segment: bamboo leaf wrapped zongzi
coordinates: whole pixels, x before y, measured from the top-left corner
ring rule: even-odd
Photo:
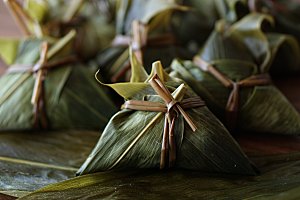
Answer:
[[[64,37],[56,41],[48,41],[45,39],[29,38],[19,41],[15,50],[17,53],[13,63],[6,72],[0,79],[0,130],[10,130],[51,129],[68,129],[73,128],[98,129],[103,127],[115,110],[115,106],[102,88],[97,87],[96,82],[93,78],[93,73],[89,68],[85,68],[74,55],[70,46],[71,41],[76,35],[76,31],[71,31]]]
[[[194,63],[190,61],[174,61],[171,67],[173,69],[172,76],[180,78],[192,87],[194,91],[204,99],[209,107],[226,125],[230,130],[240,130],[252,132],[263,132],[279,134],[300,134],[300,115],[284,96],[273,84],[268,72],[274,51],[268,47],[268,41],[265,36],[261,31],[256,31],[256,27],[259,27],[263,18],[252,15],[244,18],[240,21],[228,27],[224,22],[219,22],[199,54],[194,59]]]
[[[26,35],[30,36],[33,35],[40,38],[45,36],[50,37],[59,38],[63,36],[73,29],[77,31],[77,35],[73,41],[73,48],[77,55],[83,60],[89,59],[97,54],[101,50],[108,46],[113,39],[114,27],[106,13],[98,11],[91,1],[73,0],[75,1],[61,1],[57,0],[49,1],[25,0],[22,5],[17,0],[6,0],[7,4],[18,23]]]
[[[111,46],[97,56],[97,63],[103,67],[102,71],[107,78],[106,82],[128,81],[130,76],[130,67],[128,46],[131,44],[140,62],[145,63],[145,66],[151,66],[152,62],[162,57],[162,63],[167,66],[168,66],[175,57],[187,58],[191,58],[191,55],[181,48],[175,38],[171,31],[171,23],[172,13],[176,10],[182,11],[187,9],[176,4],[174,0],[169,1],[153,0],[124,0],[118,1],[119,5],[117,12],[116,23],[116,36]],[[146,68],[146,71],[150,72],[151,68]]]
[[[133,72],[131,82],[107,84],[112,88],[126,100],[123,106],[123,109],[111,118],[93,151],[79,170],[78,175],[113,169],[136,168],[162,168],[173,167],[211,172],[245,174],[255,174],[255,171],[250,163],[237,144],[225,128],[207,108],[202,100],[187,86],[177,79],[171,78],[163,69],[159,61],[153,64],[152,73],[146,77],[146,73],[140,66],[133,55],[132,62]]]
[[[226,125],[230,130],[236,130],[254,132],[263,132],[281,134],[289,134],[298,135],[300,132],[300,116],[298,112],[272,83],[270,76],[265,72],[261,72],[249,54],[246,47],[240,43],[234,43],[228,38],[218,35],[213,35],[215,40],[209,41],[201,53],[194,58],[194,62],[175,60],[171,66],[172,70],[171,75],[182,79],[193,88],[193,90],[205,100],[208,106]]]

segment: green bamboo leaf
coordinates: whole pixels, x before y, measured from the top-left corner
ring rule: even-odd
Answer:
[[[130,50],[130,60],[132,73],[130,81],[131,83],[136,82],[143,82],[147,80],[148,75],[143,66],[139,62],[136,57],[131,48]]]
[[[43,132],[43,134],[37,132],[30,134],[23,132],[2,132],[0,135],[0,168],[1,172],[0,185],[0,193],[4,193],[10,195],[19,197],[50,184],[65,180],[73,177],[76,170],[84,160],[95,143],[95,140],[99,137],[99,133],[88,131],[65,131],[63,132]],[[84,136],[85,140],[81,140]]]
[[[48,5],[47,1],[41,0],[28,0],[24,1],[24,6],[26,10],[30,15],[33,19],[39,22],[42,22],[45,18],[49,9],[49,5]]]
[[[267,39],[268,39],[272,54],[272,64],[271,68],[272,72],[279,74],[291,72],[295,72],[299,71],[300,61],[300,49],[298,41],[293,37],[294,36],[284,34],[276,33],[267,33]],[[281,66],[285,66],[284,68]]]
[[[191,8],[187,12],[176,13],[176,20],[174,20],[174,31],[180,39],[186,46],[190,50],[194,52],[198,50],[197,48],[201,47],[213,29],[216,22],[221,19],[225,20],[227,22],[232,23],[238,20],[248,13],[249,13],[247,6],[247,1],[243,0],[204,0],[200,1],[194,0],[186,0],[182,1],[178,1],[183,5]]]
[[[17,53],[17,51],[20,41],[17,39],[0,38],[0,56],[6,64],[10,65],[11,64],[12,64],[16,57]]]
[[[234,37],[236,37],[246,45],[249,49],[259,65],[261,70],[265,73],[269,67],[271,63],[270,61],[272,56],[271,51],[268,40],[266,34],[262,30],[263,23],[275,24],[272,17],[268,15],[259,14],[255,13],[251,13],[232,25],[229,30],[229,34],[230,34]]]
[[[265,173],[257,177],[225,176],[220,175],[204,174],[200,172],[191,171],[175,170],[164,172],[153,170],[137,170],[101,172],[82,176],[59,183],[50,185],[21,198],[25,200],[36,199],[55,199],[63,197],[70,199],[77,199],[83,197],[87,199],[149,199],[184,199],[188,197],[194,199],[222,199],[226,198],[235,199],[268,199],[271,197],[277,199],[293,199],[293,197],[298,197],[299,181],[299,152],[294,157],[289,154],[281,155],[274,160],[274,156],[261,156],[262,162],[258,161],[256,162]],[[283,180],[285,184],[281,184]]]
[[[300,59],[298,59],[299,55],[299,45],[295,38],[291,36],[279,33],[267,31],[265,29],[266,24],[272,25],[274,28],[274,20],[271,15],[262,14],[256,13],[252,13],[247,15],[238,21],[230,25],[224,32],[226,38],[230,38],[238,43],[243,43],[248,49],[253,57],[255,61],[258,65],[261,72],[269,72],[267,71],[276,72],[286,72],[284,73],[292,72],[300,70]],[[279,65],[280,60],[286,67],[284,68]],[[225,43],[225,39],[223,39],[224,45],[229,45]],[[290,61],[292,56],[294,61]]]
[[[238,21],[238,20],[249,12],[247,8],[247,0],[225,0],[223,4],[225,4],[225,10],[223,7],[223,11],[222,13],[220,9],[220,11],[222,18],[225,18],[226,20],[231,22]]]
[[[173,0],[169,1],[159,1],[155,0],[147,1],[126,0],[124,1],[118,1],[116,24],[116,37],[111,47],[100,53],[96,60],[101,67],[100,69],[105,79],[105,82],[110,82],[112,83],[120,81],[128,81],[130,78],[130,70],[129,61],[130,57],[128,53],[128,47],[133,41],[133,36],[132,25],[133,21],[138,21],[142,23],[145,29],[144,30],[145,35],[141,36],[143,42],[137,46],[141,47],[143,65],[149,74],[151,71],[151,63],[162,58],[162,63],[167,67],[175,57],[184,57],[186,58],[191,57],[189,53],[182,48],[176,45],[176,40],[173,36],[170,30],[171,24],[171,18],[174,11],[181,11],[186,10],[186,8],[178,5]]]
[[[131,65],[133,69],[131,75],[132,78],[130,82],[125,82],[110,84],[106,84],[98,80],[102,85],[108,86],[112,88],[116,92],[125,99],[132,99],[134,95],[145,90],[149,90],[151,87],[149,83],[148,82],[151,77],[155,74],[157,74],[163,81],[167,81],[170,79],[169,75],[165,72],[162,66],[163,65],[158,65],[152,68],[152,70],[150,76],[146,73],[143,67],[136,59],[131,49],[130,53],[131,57]],[[97,78],[97,73],[96,76]]]
[[[298,1],[289,0],[285,1],[281,0],[278,0],[271,2],[264,0],[258,2],[254,2],[252,6],[250,8],[255,11],[257,12],[261,12],[266,13],[271,15],[275,18],[276,24],[276,31],[278,32],[292,35],[298,39],[299,42],[300,36],[299,16],[300,5]]]
[[[133,20],[138,20],[146,24],[150,24],[151,19],[152,20],[157,17],[161,20],[163,18],[158,16],[166,12],[170,13],[175,10],[186,10],[186,7],[180,6],[176,4],[175,0],[165,0],[161,1],[157,0],[126,0],[119,2],[119,8],[117,12],[117,33],[120,34],[126,33],[127,34],[131,32],[131,24]],[[151,23],[152,27],[157,27],[158,20],[154,22],[155,23]],[[166,24],[160,24],[161,26]]]
[[[227,33],[228,24],[223,20],[221,20],[217,22],[215,26],[215,30],[212,32],[202,48],[199,53],[202,57],[204,60],[208,60],[231,59],[235,59],[245,61],[252,61],[254,62],[255,60],[249,51],[249,50],[246,45],[242,42],[240,42],[239,38],[229,35]]]

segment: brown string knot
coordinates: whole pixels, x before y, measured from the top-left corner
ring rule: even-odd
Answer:
[[[40,58],[37,63],[33,66],[30,64],[16,64],[11,66],[7,71],[7,73],[29,72],[33,74],[35,78],[35,81],[32,94],[31,101],[32,106],[33,105],[34,119],[33,128],[40,128],[45,129],[49,128],[49,125],[46,110],[45,104],[45,100],[44,81],[48,70],[52,69],[68,64],[73,63],[79,60],[74,56],[69,56],[49,63],[47,62],[48,44],[47,42],[43,42],[41,46]]]
[[[270,77],[269,74],[263,73],[265,74],[261,74],[251,75],[251,76],[244,79],[236,82],[230,79],[226,76],[220,72],[212,65],[208,63],[198,56],[195,56],[193,60],[193,61],[201,70],[209,73],[213,76],[223,85],[227,88],[231,89],[230,95],[229,96],[227,102],[226,108],[227,114],[226,118],[228,127],[230,129],[234,129],[236,126],[237,118],[237,114],[239,107],[239,98],[240,88],[251,87],[267,85],[270,85],[272,82]]]
[[[160,34],[153,36],[149,37],[149,29],[147,25],[135,19],[132,23],[132,36],[120,35],[120,34],[115,36],[114,40],[112,42],[112,46],[124,46],[126,47],[131,45],[133,51],[138,52],[143,50],[146,46],[153,47],[158,47],[168,45],[172,45],[176,44],[176,39],[173,34],[169,33]],[[141,58],[142,54],[140,55],[136,55],[139,59]],[[142,59],[140,61],[142,64]]]
[[[173,34],[169,33],[161,34],[155,36],[149,37],[148,38],[149,33],[149,29],[147,25],[135,19],[132,23],[132,36],[121,35],[117,35],[114,39],[112,43],[112,46],[122,46],[127,47],[131,45],[133,51],[138,61],[142,64],[144,63],[143,60],[144,48],[147,47],[159,47],[172,45],[176,44],[176,39]],[[124,65],[124,68],[114,75],[111,80],[116,83],[129,69],[130,71],[130,63],[127,59],[127,61]]]
[[[205,104],[203,100],[199,97],[193,97],[184,99],[179,102],[174,98],[170,92],[157,75],[154,75],[152,79],[149,82],[152,87],[155,91],[163,100],[165,104],[158,102],[145,101],[135,100],[129,100],[124,103],[123,108],[142,111],[165,112],[164,127],[162,142],[161,154],[160,167],[162,169],[166,167],[167,158],[169,161],[169,167],[174,166],[176,159],[176,146],[174,134],[175,121],[179,114],[181,114],[192,130],[195,132],[197,128],[190,117],[185,111],[186,109],[204,106]],[[178,89],[184,89],[184,84],[181,84]]]

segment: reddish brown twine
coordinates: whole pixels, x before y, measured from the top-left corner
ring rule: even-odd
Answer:
[[[45,95],[44,86],[44,81],[48,70],[51,69],[78,61],[76,57],[72,56],[67,57],[50,63],[47,62],[48,42],[43,42],[41,46],[40,58],[38,62],[32,67],[32,65],[17,64],[10,67],[7,71],[7,73],[26,72],[32,72],[35,76],[35,80],[31,102],[33,105],[34,119],[33,128],[40,128],[45,129],[49,128],[49,126],[45,104],[45,100],[44,95]]]
[[[33,71],[36,75],[35,77],[35,81],[31,103],[33,104],[34,110],[34,128],[38,128],[40,125],[43,129],[44,128],[48,127],[48,122],[45,105],[44,96],[45,91],[44,90],[45,70],[43,70],[43,66],[47,61],[48,44],[47,43],[43,43],[40,55],[40,58],[36,65],[33,67]]]
[[[160,168],[162,169],[166,167],[167,158],[169,161],[169,167],[174,166],[176,159],[176,146],[174,134],[174,128],[176,119],[180,113],[181,114],[194,132],[197,128],[190,117],[185,111],[186,109],[204,106],[205,104],[200,97],[193,97],[185,99],[180,102],[176,101],[173,97],[169,91],[157,75],[154,76],[149,82],[158,95],[164,100],[165,104],[157,102],[144,101],[136,100],[130,100],[125,102],[124,108],[141,111],[164,112],[165,114],[164,125],[164,129],[163,133],[161,153]]]
[[[227,118],[227,124],[229,128],[234,129],[236,125],[238,108],[239,108],[239,92],[240,88],[245,87],[252,87],[259,86],[268,85],[272,83],[271,79],[269,75],[265,73],[263,74],[252,75],[249,77],[244,79],[237,82],[233,81],[223,74],[210,64],[208,63],[198,56],[195,56],[193,60],[194,63],[202,70],[209,73],[213,76],[223,85],[227,88],[231,88],[231,92],[228,98],[227,105],[226,104]]]

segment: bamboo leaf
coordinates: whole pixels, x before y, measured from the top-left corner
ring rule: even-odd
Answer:
[[[276,24],[276,31],[282,33],[289,34],[295,37],[299,40],[300,36],[300,27],[298,22],[300,5],[298,1],[289,0],[287,1],[278,0],[271,3],[267,1],[263,0],[263,1],[252,3],[254,4],[250,7],[253,11],[254,10],[257,12],[263,12],[271,15],[275,18]]]
[[[12,64],[15,59],[17,54],[17,50],[20,42],[16,39],[0,38],[0,56],[6,64],[10,65],[11,64]]]
[[[286,73],[291,72],[295,72],[299,71],[300,61],[300,49],[299,45],[297,41],[293,36],[289,35],[274,33],[268,33],[267,36],[272,53],[272,65],[270,70],[275,73],[278,74]],[[284,65],[285,66],[284,68],[280,67]]]
[[[194,199],[204,198],[216,199],[220,198],[243,199],[269,199],[270,197],[279,199],[283,196],[285,200],[291,197],[298,197],[299,179],[299,152],[294,159],[290,154],[281,155],[278,159],[274,159],[274,156],[262,156],[261,158],[265,164],[257,162],[265,173],[256,177],[228,176],[220,175],[204,174],[200,172],[179,170],[164,172],[153,170],[137,170],[101,172],[82,176],[59,183],[51,185],[36,191],[22,198],[23,199],[54,199],[62,197],[72,199],[84,198],[91,199],[99,198],[104,199],[133,199],[137,198],[148,199],[184,199],[188,197]],[[282,184],[283,179],[285,184]]]
[[[144,91],[142,90],[147,90],[151,89],[151,87],[149,83],[147,83],[151,77],[155,74],[159,74],[157,75],[163,80],[168,82],[169,76],[163,69],[162,65],[158,65],[152,68],[151,74],[146,79],[146,74],[145,70],[140,67],[142,67],[139,63],[135,62],[138,61],[134,58],[134,54],[131,53],[131,57],[132,57],[131,61],[131,65],[134,66],[132,72],[131,77],[133,77],[131,82],[125,82],[110,84],[106,84],[98,80],[100,84],[111,87],[116,92],[125,99],[132,99],[132,98],[135,94]],[[97,78],[97,73],[96,76]]]
[[[248,102],[245,103],[241,109],[240,122],[239,126],[246,130],[256,130],[256,132],[266,133],[283,134],[300,135],[300,117],[299,112],[295,109],[281,92],[273,86],[268,86],[266,87],[256,87],[253,92],[253,96],[249,97]],[[254,122],[254,118],[258,118],[261,120]],[[282,123],[283,118],[284,119],[288,120],[284,123]]]
[[[149,0],[151,1],[145,0],[126,0],[119,3],[120,6],[117,13],[117,32],[118,34],[127,33],[127,34],[131,32],[131,24],[133,20],[139,20],[146,24],[150,24],[150,21],[157,17],[161,14],[165,12],[171,12],[175,10],[186,10],[186,7],[180,6],[173,0],[165,0],[161,1],[157,0]],[[156,27],[158,21],[157,20],[153,26]]]
[[[24,3],[26,12],[28,12],[32,18],[40,23],[44,20],[47,14],[48,14],[49,6],[47,2],[48,1],[40,0],[26,0]]]
[[[272,17],[268,15],[265,15],[253,13],[246,16],[239,21],[232,25],[229,31],[233,36],[239,38],[240,41],[244,42],[249,49],[259,65],[261,70],[266,73],[268,67],[271,63],[271,51],[268,40],[266,34],[262,30],[262,25],[265,21],[271,24],[274,24],[274,21]]]
[[[0,168],[3,173],[1,173],[0,186],[0,192],[15,196],[23,196],[27,193],[45,186],[51,183],[54,183],[74,177],[74,173],[81,163],[85,158],[92,147],[95,143],[95,139],[99,137],[99,133],[88,131],[66,131],[62,132],[45,132],[42,134],[39,132],[29,134],[25,132],[2,132],[0,135],[1,144],[0,142]],[[80,139],[84,136],[84,140]]]
[[[148,75],[143,66],[139,62],[136,57],[131,48],[130,50],[130,60],[132,73],[130,81],[131,83],[136,82],[143,82],[147,80]]]

